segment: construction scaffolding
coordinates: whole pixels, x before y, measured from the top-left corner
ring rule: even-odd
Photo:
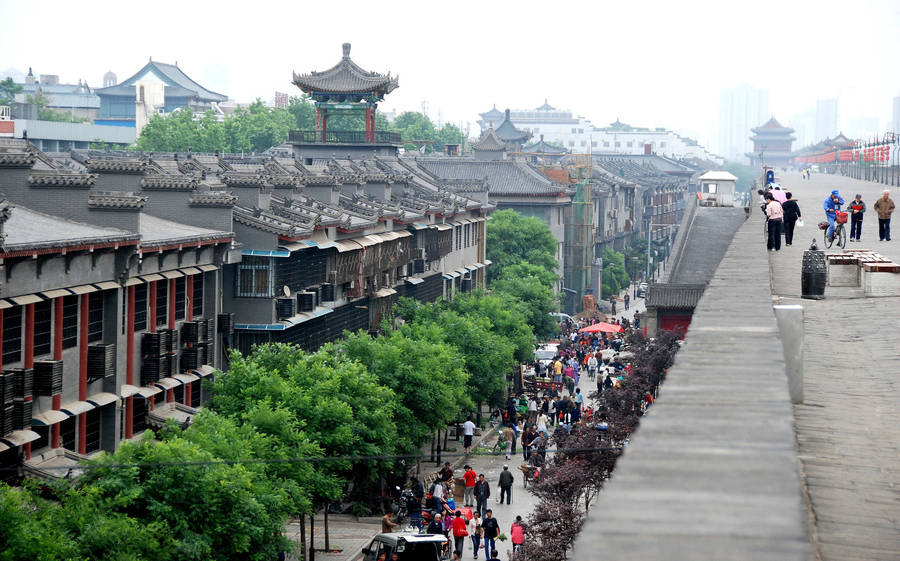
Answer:
[[[592,286],[593,244],[594,235],[593,220],[592,177],[593,158],[591,154],[577,154],[572,156],[574,163],[574,193],[571,206],[567,210],[565,218],[564,265],[563,279],[565,288],[567,288],[565,306],[567,313],[574,315],[583,311],[584,296],[592,293],[595,299],[599,298],[599,287]]]

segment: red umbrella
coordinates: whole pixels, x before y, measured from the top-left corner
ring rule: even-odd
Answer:
[[[594,333],[598,332],[613,333],[622,332],[623,328],[620,326],[604,322],[600,322],[595,324],[590,325],[579,330],[579,332],[584,333]]]

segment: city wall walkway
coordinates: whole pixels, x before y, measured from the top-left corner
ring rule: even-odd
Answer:
[[[773,291],[778,301],[787,304],[801,303],[804,308],[804,403],[793,407],[802,472],[808,491],[813,554],[820,560],[900,560],[900,388],[900,346],[897,341],[900,324],[900,297],[865,298],[861,288],[826,288],[826,300],[800,300],[800,270],[802,254],[814,236],[822,249],[822,233],[814,225],[825,218],[822,203],[831,190],[837,188],[847,202],[860,192],[869,209],[863,220],[862,243],[848,242],[847,248],[870,248],[900,264],[900,241],[878,242],[877,217],[872,206],[885,186],[841,177],[813,174],[809,181],[788,173],[780,181],[798,200],[808,226],[795,231],[795,244],[771,255]],[[754,221],[761,232],[763,216],[755,209]],[[900,216],[892,222],[900,228]]]
[[[695,312],[684,348],[680,351],[656,402],[644,419],[587,520],[571,557],[577,561],[620,560],[789,560],[806,561],[810,552],[807,530],[807,511],[803,496],[783,353],[773,309],[768,260],[759,222],[749,219],[737,232]]]

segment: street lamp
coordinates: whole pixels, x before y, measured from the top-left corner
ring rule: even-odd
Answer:
[[[649,282],[650,276],[650,252],[652,240],[652,228],[655,226],[669,226],[669,224],[653,223],[648,223],[648,236],[647,251],[646,274],[646,281]]]

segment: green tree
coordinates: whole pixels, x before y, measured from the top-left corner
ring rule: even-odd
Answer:
[[[494,294],[478,291],[472,293],[459,295],[451,301],[445,302],[443,306],[464,316],[470,315],[484,317],[490,320],[491,329],[494,334],[504,338],[513,345],[515,361],[520,362],[527,362],[533,360],[534,340],[534,333],[529,321],[530,311],[528,307],[528,303],[518,299],[516,295],[503,291],[493,290]]]
[[[557,310],[559,305],[559,296],[552,290],[557,277],[544,268],[527,263],[518,263],[507,267],[503,276],[492,283],[491,288],[495,293],[508,295],[519,302],[522,311],[535,336],[540,340],[547,340],[552,336],[556,327],[555,322],[549,314]]]
[[[23,91],[23,86],[15,83],[11,77],[6,77],[4,80],[0,81],[0,105],[10,106],[14,101],[15,95]]]
[[[488,270],[488,282],[503,276],[504,267],[527,261],[552,273],[558,268],[556,258],[557,242],[546,223],[537,218],[523,216],[511,209],[494,212],[487,224],[487,258],[494,263]]]
[[[602,297],[607,298],[612,295],[617,295],[623,288],[628,286],[631,281],[626,270],[625,265],[624,255],[607,247],[603,253]]]
[[[229,152],[253,151],[262,152],[285,141],[295,122],[294,114],[287,110],[266,107],[262,100],[257,99],[248,108],[240,108],[229,118],[225,120],[224,139]]]
[[[459,411],[472,408],[473,404],[467,392],[469,375],[462,367],[462,358],[456,348],[444,342],[438,333],[429,333],[427,338],[412,337],[412,328],[404,326],[396,331],[389,331],[383,336],[373,337],[364,332],[349,334],[342,340],[334,344],[334,350],[362,364],[379,379],[380,383],[392,389],[399,399],[395,421],[398,434],[398,447],[401,452],[409,452],[416,449],[438,430],[442,429],[458,418]],[[432,323],[427,329],[438,329]]]

